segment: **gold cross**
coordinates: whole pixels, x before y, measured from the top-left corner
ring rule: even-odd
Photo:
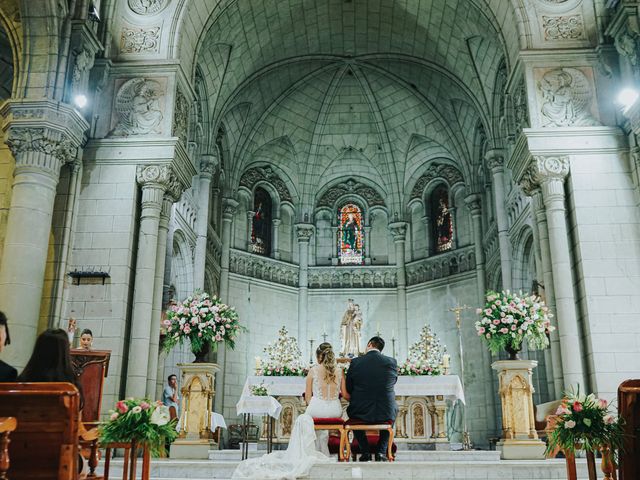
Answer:
[[[454,313],[456,318],[456,324],[459,331],[461,327],[461,312],[468,309],[472,309],[470,307],[465,304],[465,305],[460,306],[460,305],[450,308],[448,310]]]

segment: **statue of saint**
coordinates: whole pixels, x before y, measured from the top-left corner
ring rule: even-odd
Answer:
[[[341,356],[346,357],[353,357],[358,356],[361,352],[360,347],[361,331],[363,320],[361,311],[359,305],[353,303],[353,299],[349,299],[348,302],[347,309],[342,318],[341,325],[341,339],[342,343]]]

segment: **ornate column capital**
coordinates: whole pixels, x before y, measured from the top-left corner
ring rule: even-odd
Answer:
[[[276,227],[279,227],[281,225],[282,221],[280,218],[273,218],[272,221],[272,225]]]
[[[468,195],[463,199],[472,216],[481,215],[481,195],[477,193],[473,193]]]
[[[393,222],[387,225],[395,242],[404,242],[406,238],[406,235],[408,227],[408,222]]]
[[[203,154],[200,163],[200,178],[206,177],[210,179],[212,178],[214,174],[219,163],[217,156],[212,154]]]
[[[314,231],[314,227],[312,224],[304,223],[299,223],[295,225],[296,229],[296,233],[297,239],[299,243],[308,243],[313,235]]]
[[[487,166],[494,174],[499,172],[503,170],[504,166],[504,152],[500,149],[489,149],[485,154],[485,158]]]
[[[522,177],[519,182],[525,194],[531,196],[535,190],[546,183],[559,181],[563,182],[569,172],[570,164],[568,156],[538,156],[533,157],[531,162],[524,172]]]
[[[224,197],[222,201],[223,220],[231,221],[239,205],[239,203],[234,199],[230,197]]]

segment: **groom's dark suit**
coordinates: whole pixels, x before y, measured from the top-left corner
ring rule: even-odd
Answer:
[[[351,397],[347,412],[350,419],[362,420],[367,423],[381,423],[395,420],[398,409],[395,399],[394,386],[397,380],[397,363],[395,359],[382,354],[377,350],[371,350],[363,356],[352,359],[346,378],[346,388]],[[368,444],[364,431],[353,431],[356,437],[363,453],[368,453]],[[385,454],[389,437],[388,431],[381,431],[378,447],[378,453]]]

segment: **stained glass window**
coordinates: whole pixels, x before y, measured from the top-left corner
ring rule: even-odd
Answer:
[[[272,203],[271,198],[268,192],[262,188],[258,187],[255,191],[254,196],[254,206],[252,223],[251,242],[251,251],[256,254],[269,256],[271,251],[271,243]]]
[[[343,206],[338,212],[338,255],[340,264],[362,264],[364,259],[364,238],[362,220],[362,210],[355,204],[350,203]]]
[[[436,252],[444,252],[452,249],[453,243],[453,220],[449,204],[449,198],[447,186],[439,186],[433,193],[431,197],[431,204],[433,224],[434,247]]]

